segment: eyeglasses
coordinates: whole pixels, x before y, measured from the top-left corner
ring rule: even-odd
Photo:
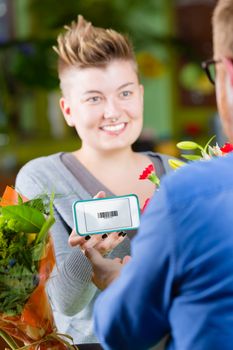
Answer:
[[[210,82],[214,85],[215,85],[216,75],[216,70],[215,65],[221,62],[221,60],[210,59],[201,63],[202,68],[204,69]]]

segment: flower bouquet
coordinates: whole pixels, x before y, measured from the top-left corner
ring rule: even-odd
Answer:
[[[214,135],[207,143],[204,147],[197,143],[192,141],[184,141],[177,143],[177,148],[183,151],[188,152],[194,152],[198,151],[198,153],[184,153],[180,156],[189,161],[204,160],[209,160],[214,157],[227,155],[226,154],[233,151],[233,145],[229,143],[225,143],[221,148],[217,143],[213,146],[209,145],[215,137]],[[173,159],[169,159],[169,164],[171,168],[176,169],[181,167],[187,164],[187,162],[185,162],[178,160]]]
[[[223,156],[228,153],[233,151],[233,145],[229,143],[225,143],[221,148],[217,143],[213,146],[210,145],[215,136],[213,136],[207,143],[204,147],[197,143],[192,141],[184,141],[177,143],[177,148],[183,151],[194,152],[198,151],[198,154],[188,154],[185,153],[180,156],[189,161],[204,160],[209,160],[214,157],[219,156]],[[139,177],[140,180],[149,180],[154,184],[156,189],[158,189],[160,185],[160,180],[156,174],[156,170],[151,162],[142,172]],[[177,169],[189,163],[176,159],[169,159],[168,162],[172,169]],[[147,206],[151,198],[147,198],[142,209],[142,213]]]
[[[57,333],[55,327],[52,313],[46,293],[45,289],[45,285],[55,264],[55,260],[52,241],[49,235],[49,229],[54,224],[53,207],[53,199],[46,206],[42,198],[38,198],[27,201],[27,199],[19,195],[12,187],[7,187],[0,201],[0,335],[6,342],[11,349],[46,350],[56,350],[75,349],[64,337],[71,339],[69,336]],[[25,345],[21,348],[17,343],[17,339]]]

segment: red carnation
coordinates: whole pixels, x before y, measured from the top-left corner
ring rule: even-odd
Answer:
[[[149,164],[143,171],[139,178],[139,179],[144,180],[144,179],[148,179],[151,174],[151,173],[155,172],[155,170],[153,164]]]
[[[139,177],[140,180],[143,180],[148,179],[158,187],[159,187],[160,183],[160,181],[155,172],[155,169],[153,164],[149,164],[143,171],[141,175]]]
[[[233,145],[229,143],[225,143],[223,146],[223,147],[220,148],[223,153],[228,153],[233,151]]]

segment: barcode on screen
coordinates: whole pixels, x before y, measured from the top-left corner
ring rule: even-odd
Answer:
[[[97,217],[100,218],[108,219],[114,217],[118,216],[118,211],[109,211],[107,212],[101,212],[97,213]]]

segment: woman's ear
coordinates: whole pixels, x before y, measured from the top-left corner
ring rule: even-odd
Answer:
[[[141,83],[140,85],[140,88],[142,96],[144,96],[144,87]]]
[[[60,107],[66,122],[68,126],[73,127],[74,125],[71,114],[70,108],[65,98],[63,96],[60,100]]]
[[[223,62],[225,65],[227,72],[228,76],[229,76],[232,87],[233,87],[233,60],[225,57],[224,59],[223,57]]]

